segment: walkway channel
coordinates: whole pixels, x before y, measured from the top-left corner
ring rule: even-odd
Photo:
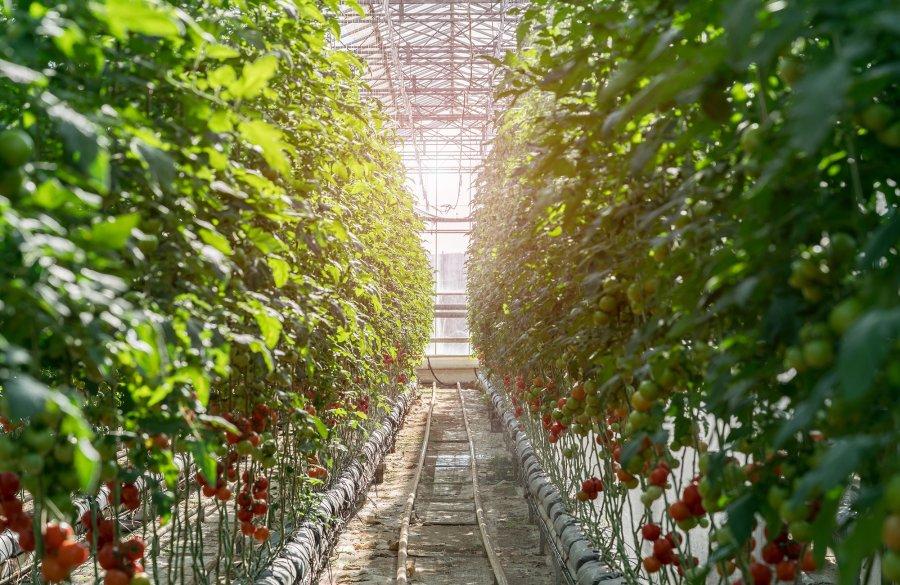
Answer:
[[[383,482],[370,490],[367,501],[341,535],[318,585],[385,584],[473,585],[510,584],[541,585],[555,583],[549,557],[541,552],[539,529],[529,522],[528,506],[516,477],[514,461],[500,432],[492,432],[490,408],[480,389],[421,388],[421,399],[415,403],[397,440],[395,452],[386,457]],[[483,526],[479,526],[478,503],[481,507]],[[476,474],[472,474],[473,453]],[[428,427],[427,446],[423,444]]]

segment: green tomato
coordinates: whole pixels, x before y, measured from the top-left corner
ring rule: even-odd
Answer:
[[[612,313],[616,311],[618,307],[618,301],[614,296],[610,295],[603,295],[600,299],[598,303],[598,308],[605,313]]]
[[[803,542],[808,542],[812,540],[815,535],[812,525],[810,523],[803,520],[796,520],[789,523],[789,531],[794,539]]]
[[[15,459],[18,453],[18,447],[6,436],[0,436],[0,462],[3,462],[4,466],[9,461]]]
[[[698,460],[698,470],[702,473],[700,474],[705,474],[709,472],[710,454],[708,453],[703,453]]]
[[[793,506],[790,501],[785,501],[780,507],[779,512],[782,519],[789,523],[804,520],[807,514],[805,506]]]
[[[742,132],[740,138],[740,145],[746,154],[751,155],[758,151],[762,143],[762,131],[757,123],[753,123],[746,127]]]
[[[786,500],[788,496],[787,490],[778,486],[772,486],[769,490],[767,496],[767,502],[774,510],[779,511]]]
[[[660,498],[663,494],[663,489],[659,486],[654,486],[652,485],[647,487],[641,496],[641,501],[644,505],[644,506],[649,508],[653,502]]]
[[[783,364],[786,369],[793,369],[799,372],[806,370],[806,363],[803,357],[803,353],[801,349],[797,347],[790,347],[786,349],[784,357]]]
[[[820,271],[814,262],[808,259],[801,259],[793,262],[792,265],[792,276],[796,277],[801,283],[812,281],[818,278],[820,274]]]
[[[819,369],[827,367],[831,364],[834,358],[834,350],[830,341],[823,339],[815,339],[804,344],[803,349],[803,355],[805,363],[810,367]]]
[[[0,172],[0,195],[10,198],[20,195],[25,182],[25,176],[20,168],[15,167]]]
[[[784,57],[779,59],[777,67],[777,75],[785,85],[790,86],[796,83],[804,73],[804,67],[800,61],[793,57]]]
[[[246,456],[251,454],[254,450],[253,446],[250,442],[246,440],[242,440],[236,444],[235,449],[238,454],[242,456]]]
[[[647,426],[651,423],[651,418],[649,414],[637,411],[632,411],[628,416],[628,424],[635,430],[639,430]]]
[[[650,380],[643,380],[638,387],[638,392],[646,399],[650,401],[657,399],[660,395],[660,389],[657,384]]]
[[[862,303],[857,299],[851,298],[843,301],[834,307],[829,314],[829,324],[833,331],[838,334],[842,334],[847,331],[864,310]]]
[[[21,130],[15,129],[10,129],[0,133],[0,161],[11,167],[18,167],[24,165],[32,156],[34,152],[34,143],[30,135]]]
[[[68,443],[62,443],[56,445],[53,450],[54,459],[59,463],[66,465],[71,464],[74,458],[75,445]]]
[[[831,255],[837,262],[843,262],[852,258],[857,254],[857,241],[850,235],[843,232],[836,232],[830,236],[830,243],[829,247]]]
[[[893,109],[884,104],[877,103],[869,106],[863,111],[860,118],[863,125],[868,129],[877,132],[886,128],[893,117]]]

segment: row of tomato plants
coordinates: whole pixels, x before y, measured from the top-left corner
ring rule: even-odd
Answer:
[[[600,551],[632,581],[745,582],[760,585],[801,579],[803,571],[831,571],[842,584],[855,583],[863,567],[868,579],[900,580],[900,297],[898,182],[900,52],[894,20],[897,8],[869,0],[784,2],[738,1],[637,2],[536,0],[521,14],[520,49],[497,63],[507,74],[500,93],[511,101],[480,179],[469,265],[470,321],[479,359],[506,391],[546,465]]]
[[[62,582],[92,554],[101,567],[93,575],[111,585],[167,579],[161,572],[144,572],[164,552],[155,540],[146,559],[143,540],[129,540],[121,519],[138,512],[155,536],[159,518],[189,539],[197,520],[189,508],[194,495],[220,501],[219,541],[227,545],[214,573],[261,566],[274,549],[267,544],[251,563],[235,563],[238,536],[264,543],[281,541],[269,528],[288,529],[309,506],[309,495],[359,440],[369,413],[379,411],[404,383],[428,336],[431,316],[430,275],[400,163],[381,113],[362,97],[361,64],[353,55],[329,48],[338,33],[338,0],[244,1],[113,0],[54,2],[15,1],[0,4],[0,405],[4,430],[0,440],[0,538],[13,537],[24,552],[35,551],[34,578]],[[111,505],[101,511],[96,495],[103,485]],[[71,527],[81,521],[88,535],[82,544]],[[87,516],[75,519],[76,502],[88,505]],[[279,510],[269,505],[270,482],[274,486]]]

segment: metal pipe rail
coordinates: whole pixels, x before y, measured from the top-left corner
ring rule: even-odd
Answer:
[[[398,546],[396,578],[396,583],[400,585],[407,585],[406,563],[408,555],[408,548],[409,528],[417,491],[425,461],[429,439],[435,400],[436,382],[433,382],[429,407],[423,441],[413,482],[411,491],[407,499],[401,524]]]
[[[473,486],[473,497],[475,504],[476,517],[482,538],[482,542],[493,572],[495,585],[508,585],[508,581],[498,557],[492,546],[488,532],[480,494],[477,474],[476,457],[465,407],[465,400],[462,393],[460,383],[456,383],[458,396],[459,396],[470,456],[470,467]]]

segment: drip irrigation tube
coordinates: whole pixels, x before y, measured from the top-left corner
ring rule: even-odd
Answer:
[[[357,503],[367,491],[373,480],[378,466],[393,444],[411,403],[414,392],[410,391],[400,395],[382,426],[372,432],[369,439],[363,447],[361,456],[345,469],[333,487],[325,493],[314,513],[294,532],[278,554],[255,580],[256,585],[312,585],[327,562],[329,552],[346,523],[356,511]]]

